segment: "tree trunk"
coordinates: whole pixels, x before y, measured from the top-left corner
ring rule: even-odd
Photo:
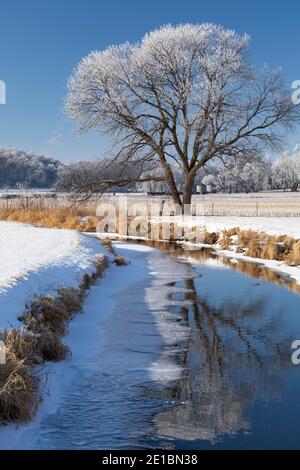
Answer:
[[[175,204],[179,204],[181,207],[182,203],[179,192],[176,185],[172,172],[168,164],[164,165],[164,166],[166,181],[168,185],[171,195]]]
[[[193,171],[191,172],[186,174],[185,177],[183,192],[182,204],[183,206],[186,204],[191,204],[193,191],[193,187],[195,178],[195,175]]]
[[[293,184],[291,190],[293,192],[297,192],[299,184],[298,182],[297,182]]]

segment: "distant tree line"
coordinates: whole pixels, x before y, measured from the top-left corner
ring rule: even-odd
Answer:
[[[0,188],[52,188],[74,192],[79,196],[86,198],[89,194],[109,192],[124,192],[169,193],[169,188],[163,172],[160,167],[150,162],[134,162],[123,165],[114,159],[100,159],[96,161],[83,161],[64,166],[60,161],[31,152],[26,152],[21,150],[0,148]],[[200,170],[195,181],[193,190],[195,193],[197,187],[209,192],[244,193],[272,190],[297,191],[300,186],[300,146],[296,146],[291,155],[284,153],[279,154],[275,160],[260,156],[250,160],[241,158],[231,160],[228,164],[207,165]],[[172,171],[174,180],[179,191],[182,192],[184,187],[184,175],[175,165]]]
[[[232,160],[229,164],[207,165],[199,171],[192,191],[230,193],[247,193],[272,190],[297,191],[300,186],[300,146],[296,147],[294,151],[290,156],[286,152],[280,154],[273,160],[267,157],[261,156],[253,157],[250,161],[241,157]],[[123,166],[113,159],[104,159],[92,162],[81,162],[65,166],[61,172],[57,185],[57,189],[69,191],[85,200],[96,193],[113,192],[140,192],[169,194],[169,188],[162,171],[158,165],[155,169],[152,164],[138,163],[127,164]],[[180,170],[174,167],[172,171],[178,192],[182,193],[184,186],[184,176]]]
[[[30,152],[26,152],[21,150],[15,149],[0,148],[0,189],[24,187],[33,188],[51,188],[56,184],[58,177],[64,166],[62,163],[57,160]]]
[[[300,147],[296,146],[294,152],[290,155],[286,152],[279,154],[276,159],[272,161],[268,158],[264,157],[260,157],[252,160],[251,162],[240,159],[236,161],[232,161],[229,165],[224,166],[212,167],[202,180],[205,187],[209,192],[242,193],[246,193],[272,190],[297,191],[300,186]]]

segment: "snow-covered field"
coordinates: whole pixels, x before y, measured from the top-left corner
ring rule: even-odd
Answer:
[[[256,217],[234,216],[179,216],[173,217],[168,217],[152,218],[152,223],[171,222],[179,226],[191,228],[192,227],[200,227],[204,230],[211,233],[235,228],[239,228],[242,230],[250,230],[258,232],[263,232],[272,236],[287,235],[300,240],[300,217]]]
[[[105,252],[98,241],[92,238],[74,231],[68,230],[37,228],[30,225],[0,221],[0,228],[0,327],[18,326],[17,316],[23,313],[25,304],[35,295],[54,292],[56,288],[64,285],[76,287],[79,283],[84,273],[91,273],[95,266],[95,256]]]
[[[258,232],[263,232],[270,235],[287,235],[300,240],[300,217],[242,217],[204,216],[202,217],[186,217],[182,223],[184,225],[188,227],[197,226],[202,226],[209,232],[219,232],[223,230],[239,227],[242,230],[252,230]]]

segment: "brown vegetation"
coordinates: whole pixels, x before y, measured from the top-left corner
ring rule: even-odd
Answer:
[[[298,240],[294,243],[293,243],[292,247],[289,253],[288,252],[287,260],[288,264],[296,266],[299,266],[300,264],[300,240]]]
[[[0,219],[4,220],[29,223],[39,226],[51,228],[62,228],[75,229],[84,232],[95,232],[100,219],[95,216],[95,207],[86,205],[80,207],[71,205],[70,201],[67,200],[63,203],[54,203],[50,206],[41,202],[26,206],[21,200],[18,204],[4,206],[3,203],[0,207]],[[226,249],[230,249],[234,244],[236,252],[245,254],[251,257],[273,260],[284,261],[291,265],[300,265],[300,242],[288,236],[273,236],[251,230],[240,230],[238,227],[233,229],[225,230],[220,234],[214,232],[210,233],[206,231],[203,232],[203,243],[213,245],[218,243],[221,248]],[[170,241],[177,240],[180,232],[174,223],[168,224],[163,223],[153,224],[148,220],[148,237],[150,238],[155,226],[157,234],[160,239],[167,237]],[[116,258],[114,247],[109,239],[106,239],[101,242]],[[196,239],[196,227],[190,229],[188,237],[191,242]],[[91,280],[87,279],[82,283],[89,284]],[[237,240],[233,242],[232,237],[236,236]],[[117,225],[119,225],[118,214],[117,212]]]
[[[116,256],[113,262],[116,266],[125,266],[129,264],[129,262],[125,257],[121,256]]]
[[[203,243],[205,244],[209,244],[213,245],[216,244],[219,238],[219,235],[217,233],[213,232],[204,232],[203,237]]]
[[[115,256],[116,256],[116,253],[111,240],[108,238],[104,238],[106,239],[102,239],[101,242],[102,246],[104,246],[109,252]]]
[[[30,420],[33,416],[40,401],[40,396],[38,386],[38,380],[28,359],[31,352],[31,342],[23,331],[8,330],[1,335],[6,347],[6,363],[0,366],[0,425],[7,424],[10,422],[25,422]]]
[[[86,209],[80,209],[76,207],[64,207],[60,208],[29,209],[23,208],[0,209],[0,219],[3,220],[34,224],[36,226],[50,228],[59,228],[74,229],[83,232],[95,232],[98,221],[94,211]]]
[[[232,241],[232,237],[237,235],[238,228],[232,228],[234,229],[229,229],[222,232],[222,236],[219,239],[219,244],[223,249],[227,249],[228,248],[233,244]]]
[[[300,266],[300,241],[284,235],[276,236],[269,235],[263,232],[257,232],[250,230],[241,230],[237,228],[236,229],[224,230],[220,239],[219,244],[221,247],[227,249],[233,247],[232,238],[233,234],[237,236],[237,240],[235,246],[237,252],[241,252],[250,257],[272,260],[283,261],[289,265]]]

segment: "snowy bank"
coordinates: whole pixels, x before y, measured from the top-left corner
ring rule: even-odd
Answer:
[[[246,231],[250,230],[256,233],[263,233],[270,236],[288,236],[296,240],[300,239],[300,217],[270,217],[218,216],[172,216],[170,217],[165,216],[157,218],[152,218],[151,222],[155,225],[159,223],[173,223],[179,227],[191,229],[199,226],[200,232],[217,233],[219,236],[224,231],[237,228],[242,231]],[[183,245],[186,249],[203,248],[213,248],[217,254],[237,260],[242,260],[260,264],[270,269],[288,276],[295,280],[300,285],[300,266],[291,266],[283,261],[265,259],[247,256],[243,253],[237,253],[235,244],[231,249],[226,250],[221,248],[218,244],[212,245],[205,243],[191,243],[178,241],[178,243]]]
[[[62,286],[77,287],[82,279],[82,275],[86,273],[90,274],[95,269],[95,256],[107,252],[94,238],[69,230],[39,228],[29,225],[12,222],[4,222],[0,221],[0,258],[1,262],[0,279],[0,328],[20,326],[17,318],[23,311],[26,303],[36,295],[54,293],[57,288]]]
[[[300,239],[300,217],[255,217],[215,216],[194,216],[192,217],[184,217],[184,220],[180,217],[176,217],[172,219],[180,226],[191,227],[202,226],[207,232],[219,232],[237,227],[243,230],[252,230],[258,232],[263,232],[269,235],[275,236],[286,235],[290,236],[296,239]]]
[[[201,226],[206,231],[210,233],[215,232],[220,234],[225,230],[236,228],[242,230],[250,230],[254,232],[261,232],[273,236],[277,236],[284,235],[289,236],[295,239],[300,239],[300,218],[294,217],[188,217],[181,222],[182,226],[189,227]],[[219,244],[212,246],[215,250],[217,254],[238,260],[242,260],[261,264],[270,269],[280,273],[285,274],[294,279],[300,284],[300,266],[290,266],[283,261],[273,260],[269,260],[261,258],[254,258],[235,251],[235,246],[228,250],[220,249]],[[211,245],[197,244],[191,244],[187,243],[186,246],[191,245],[194,247],[208,247]]]
[[[32,422],[19,426],[13,424],[0,428],[0,450],[23,449],[32,449],[40,431],[42,421],[55,413],[61,402],[62,395],[74,378],[77,367],[86,367],[87,363],[97,371],[97,366],[91,362],[96,351],[102,346],[104,341],[103,332],[103,323],[108,317],[114,307],[116,295],[124,291],[124,305],[126,305],[126,296],[130,295],[129,287],[148,277],[147,260],[147,253],[153,249],[146,246],[120,242],[114,244],[115,249],[132,263],[124,268],[111,265],[105,276],[94,285],[86,298],[82,315],[78,315],[70,322],[68,335],[64,338],[64,342],[71,350],[72,354],[69,360],[56,363],[51,362],[44,364],[41,375],[44,379],[43,390],[44,399]],[[99,241],[87,236],[88,240],[94,241],[99,247]]]

